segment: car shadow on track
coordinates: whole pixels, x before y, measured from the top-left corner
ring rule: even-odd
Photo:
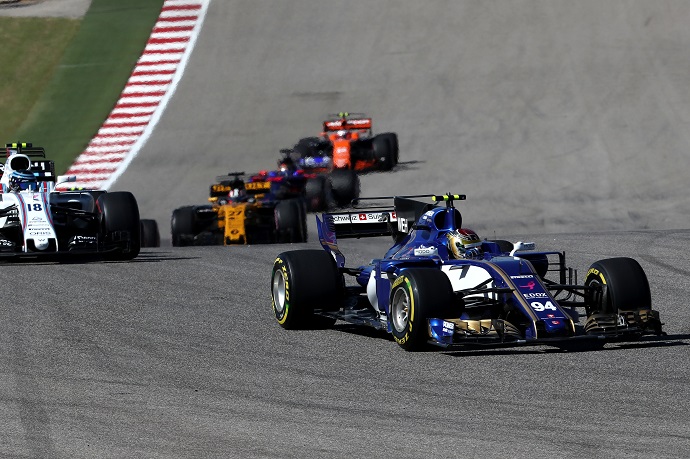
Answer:
[[[387,171],[377,170],[373,170],[359,173],[362,175],[378,174],[381,173],[387,174],[393,172],[411,170],[419,170],[426,161],[422,160],[412,160],[410,161],[402,161],[397,163],[391,170]]]
[[[345,333],[369,338],[385,340],[385,341],[394,342],[392,335],[383,330],[377,330],[375,328],[340,322],[328,329],[330,329]]]
[[[59,259],[51,258],[34,258],[28,257],[2,260],[2,266],[4,267],[33,265],[31,266],[60,265],[86,264],[101,263],[146,263],[167,261],[200,259],[200,256],[171,256],[171,252],[150,251],[141,252],[137,257],[131,260],[107,260],[97,256],[92,255],[74,256]]]
[[[167,261],[200,259],[200,256],[180,256],[176,254],[173,257],[173,253],[169,251],[155,251],[147,250],[146,252],[142,252],[134,259],[126,261],[106,261],[109,263],[146,263]]]
[[[673,334],[675,335],[647,336],[635,341],[608,341],[572,344],[568,344],[558,347],[541,344],[529,345],[505,345],[501,348],[469,346],[465,349],[448,350],[431,345],[421,352],[442,353],[449,356],[460,357],[474,356],[527,355],[539,355],[555,353],[568,353],[617,351],[628,349],[673,347],[690,345],[686,340],[690,340],[690,334]],[[336,323],[331,329],[341,332],[364,337],[383,340],[395,344],[393,337],[387,331],[346,323]]]
[[[575,344],[558,347],[541,344],[529,345],[516,345],[512,347],[505,347],[498,349],[487,348],[481,349],[474,348],[466,350],[440,351],[447,355],[457,357],[494,355],[495,356],[508,355],[517,355],[568,353],[601,352],[621,351],[627,349],[660,348],[667,348],[679,346],[688,346],[690,343],[683,340],[690,340],[690,334],[678,334],[674,335],[668,335],[644,337],[636,341],[611,341],[590,345],[577,345]]]

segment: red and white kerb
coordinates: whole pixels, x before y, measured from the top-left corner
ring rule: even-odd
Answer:
[[[209,0],[166,0],[144,50],[114,108],[86,149],[77,158],[65,174],[77,176],[77,181],[69,183],[69,188],[78,187],[97,189],[107,189],[124,171],[146,141],[161,116],[181,77],[202,26]],[[65,184],[58,188],[68,188]]]

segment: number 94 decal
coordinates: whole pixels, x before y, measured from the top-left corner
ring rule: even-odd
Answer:
[[[537,302],[539,301],[534,301],[530,303],[530,304],[533,310],[538,312],[542,312],[546,310],[551,310],[555,311],[557,310],[556,306],[550,301],[545,302],[547,303]]]

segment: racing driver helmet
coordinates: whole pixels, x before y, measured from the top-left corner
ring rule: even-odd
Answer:
[[[27,170],[17,170],[10,173],[9,184],[9,190],[15,192],[28,190],[31,191],[38,191],[38,182],[36,177],[31,171]]]
[[[473,230],[460,228],[460,229],[451,231],[446,234],[450,254],[452,258],[461,259],[461,258],[470,259],[479,259],[483,258],[483,251],[481,247],[482,243],[478,235]]]

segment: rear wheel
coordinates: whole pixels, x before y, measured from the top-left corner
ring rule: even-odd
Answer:
[[[276,259],[272,270],[271,287],[273,312],[280,326],[286,329],[315,328],[323,328],[331,326],[335,323],[335,318],[314,315],[314,309],[333,310],[339,309],[343,288],[343,280],[331,255],[321,250],[300,250],[281,253]]]
[[[148,219],[140,219],[141,231],[141,247],[160,247],[160,236],[158,226],[156,220]]]
[[[305,190],[307,205],[309,211],[314,212],[323,211],[327,210],[331,192],[331,184],[327,177],[319,174],[318,176],[308,179],[306,183]]]
[[[278,242],[306,242],[306,215],[303,209],[303,203],[297,199],[291,199],[279,202],[274,210]]]
[[[379,164],[379,168],[384,171],[389,171],[395,166],[395,159],[394,152],[388,138],[380,136],[374,137],[372,144],[374,155]]]
[[[141,246],[141,228],[137,201],[132,193],[124,191],[104,193],[97,199],[101,210],[101,219],[102,229],[105,241],[120,246],[115,252],[109,252],[106,258],[114,260],[129,260],[134,258],[139,254]]]
[[[194,237],[195,231],[195,222],[196,214],[193,206],[186,206],[174,210],[171,219],[171,232],[172,244],[174,247],[185,246],[190,244]]]
[[[352,170],[340,169],[334,169],[330,175],[330,179],[333,196],[337,206],[342,207],[349,205],[353,199],[357,199],[360,194],[360,182],[358,174]]]
[[[398,138],[396,133],[382,133],[377,136],[386,139],[393,154],[393,165],[397,165],[399,160],[399,149]]]
[[[295,200],[297,206],[298,206],[300,222],[301,230],[300,234],[301,238],[301,242],[307,242],[308,238],[307,215],[307,208],[305,200]]]
[[[429,337],[428,318],[443,318],[448,315],[460,315],[451,312],[451,308],[456,304],[451,284],[446,274],[437,269],[411,268],[403,271],[401,275],[394,281],[390,296],[389,319],[393,336],[398,345],[408,351],[417,351],[426,349]]]

